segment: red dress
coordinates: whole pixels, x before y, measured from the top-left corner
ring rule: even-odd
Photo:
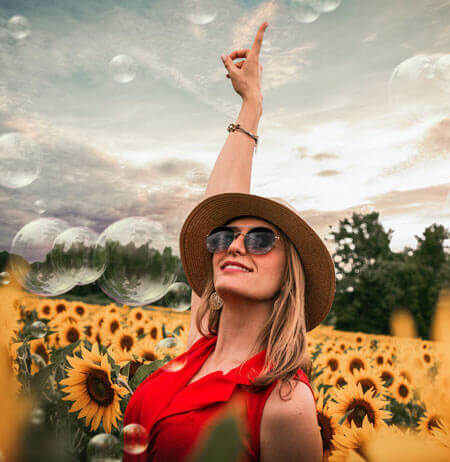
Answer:
[[[124,426],[133,423],[139,423],[149,431],[149,445],[146,452],[138,455],[123,453],[123,462],[178,462],[186,460],[202,432],[214,415],[223,409],[227,402],[238,395],[244,398],[246,419],[245,423],[247,432],[243,436],[245,456],[242,460],[246,462],[259,462],[260,436],[260,423],[264,405],[276,383],[276,381],[260,392],[252,393],[244,390],[238,385],[250,383],[250,378],[255,378],[264,366],[266,349],[224,375],[222,371],[213,372],[189,384],[188,383],[201,367],[213,350],[217,340],[217,334],[210,338],[202,336],[185,352],[172,361],[186,360],[186,365],[175,373],[160,368],[146,378],[137,388],[130,399],[124,414]],[[314,394],[304,370],[299,369],[295,378],[307,384]]]

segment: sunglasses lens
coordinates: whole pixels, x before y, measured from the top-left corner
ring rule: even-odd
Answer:
[[[254,254],[264,254],[268,252],[273,248],[275,240],[275,234],[271,230],[267,229],[268,230],[250,231],[246,236],[246,247],[248,251]]]
[[[226,250],[232,242],[234,238],[234,234],[232,230],[215,229],[207,236],[206,243],[207,248],[210,253],[220,252]]]
[[[253,254],[264,254],[269,252],[273,248],[275,240],[275,235],[273,231],[267,228],[261,227],[251,229],[246,235],[244,239],[247,251]],[[234,240],[234,234],[233,229],[221,227],[215,229],[207,236],[206,243],[207,248],[210,253],[220,252],[226,250]]]

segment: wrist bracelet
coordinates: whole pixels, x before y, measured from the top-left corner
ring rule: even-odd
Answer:
[[[241,131],[246,134],[250,136],[255,142],[255,148],[254,152],[256,153],[257,146],[258,142],[258,136],[252,134],[240,126],[240,124],[238,124],[230,123],[227,129],[230,132],[237,130]]]

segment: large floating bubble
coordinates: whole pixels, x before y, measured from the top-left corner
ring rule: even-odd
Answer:
[[[0,135],[0,184],[9,188],[18,188],[26,186],[32,183],[39,175],[41,167],[42,152],[39,147],[32,139],[21,133],[15,132]]]
[[[180,270],[180,264],[179,259],[171,254],[171,248],[165,245],[165,230],[161,224],[143,217],[128,217],[114,223],[104,230],[97,241],[95,253],[101,253],[94,258],[98,261],[106,260],[106,269],[97,282],[104,293],[117,302],[131,306],[146,305],[162,298],[167,292],[171,284],[176,280]]]
[[[88,443],[86,450],[86,456],[87,462],[120,462],[121,460],[122,453],[119,440],[114,435],[106,433],[100,433],[91,438]]]
[[[55,218],[40,218],[25,225],[15,236],[11,245],[10,254],[12,272],[17,281],[28,291],[39,295],[52,296],[59,295],[66,292],[76,285],[76,281],[67,273],[62,273],[56,270],[53,263],[50,255],[53,243],[57,236],[69,227],[68,223],[62,220]]]
[[[20,40],[28,36],[30,32],[30,26],[29,22],[27,18],[21,15],[14,15],[8,20],[7,27],[9,34],[16,39]]]
[[[141,454],[147,449],[149,442],[149,433],[146,428],[139,424],[135,423],[131,423],[124,427],[121,433],[121,440],[123,437],[124,447],[124,451],[130,454],[136,455]]]
[[[35,201],[33,205],[34,209],[37,213],[41,215],[46,212],[47,208],[47,206],[44,200],[40,199],[39,199]]]
[[[123,54],[114,56],[109,63],[109,68],[112,75],[115,81],[119,83],[127,83],[131,82],[135,78],[137,71],[137,65],[135,61],[131,56]]]
[[[191,301],[192,291],[189,285],[183,282],[176,282],[170,286],[166,295],[168,297],[170,296],[171,301],[169,306],[176,311],[183,312],[190,308]]]
[[[320,13],[327,13],[335,10],[341,4],[341,0],[309,0],[311,7],[315,10]]]
[[[95,246],[99,235],[88,227],[72,227],[62,232],[54,241],[51,254],[52,261],[57,271],[64,274],[69,274],[72,279],[79,285],[83,285],[91,283],[97,280],[103,273],[106,267],[106,260],[102,252],[95,252]]]
[[[417,55],[402,62],[392,72],[389,83],[389,95],[390,103],[397,112],[410,119],[419,120],[428,117],[435,117],[439,118],[448,116],[450,112],[450,55]]]
[[[184,0],[184,6],[187,19],[193,23],[199,25],[203,25],[207,24],[211,22],[216,18],[218,10],[218,0]]]
[[[290,0],[290,8],[293,15],[296,21],[302,23],[311,23],[318,19],[320,14],[311,4],[310,0]]]

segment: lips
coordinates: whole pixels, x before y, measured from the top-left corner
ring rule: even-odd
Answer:
[[[249,271],[250,272],[252,272],[252,270],[241,263],[233,261],[225,261],[223,265],[221,267],[222,271],[228,265],[232,265],[239,266]]]

